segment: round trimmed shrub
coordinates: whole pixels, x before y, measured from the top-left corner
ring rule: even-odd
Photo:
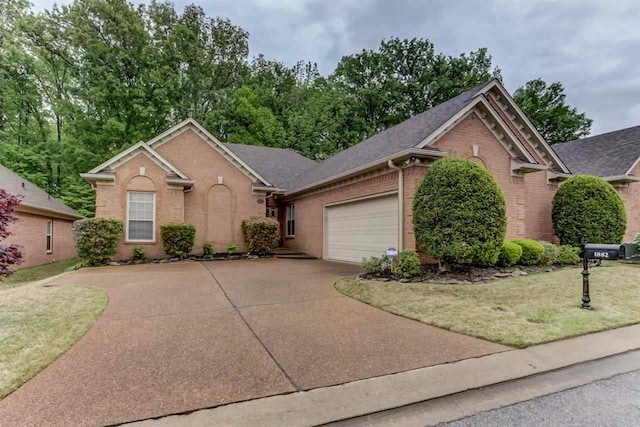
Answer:
[[[576,264],[580,262],[580,248],[575,247],[568,245],[562,245],[557,248],[557,254],[554,263],[560,265],[571,265]]]
[[[535,265],[540,263],[542,259],[544,252],[544,248],[542,244],[535,240],[529,239],[517,239],[511,241],[518,245],[522,248],[522,254],[518,264],[525,265]]]
[[[425,176],[415,194],[413,202],[413,221],[416,240],[421,250],[445,264],[462,263],[481,265],[492,265],[496,263],[505,238],[507,222],[505,201],[501,190],[489,172],[469,160],[447,158],[435,162],[429,173]]]
[[[408,250],[406,251],[401,251],[398,255],[393,264],[393,272],[396,276],[404,278],[410,278],[418,274],[420,266],[420,261],[418,256],[415,251]]]
[[[544,251],[541,259],[539,264],[544,265],[550,265],[555,264],[558,255],[559,247],[549,243],[543,245]]]
[[[583,236],[593,243],[621,243],[626,229],[626,213],[623,201],[618,193],[609,183],[595,176],[578,175],[571,178],[562,184],[555,195],[553,200],[552,217],[554,230],[562,245],[581,246]]]
[[[249,252],[255,255],[271,255],[275,249],[280,245],[280,230],[278,221],[272,218],[257,217],[242,221],[242,230],[247,248]]]
[[[509,267],[514,265],[520,260],[523,251],[521,246],[513,242],[505,242],[500,251],[499,257],[497,262],[499,266],[505,267]]]
[[[118,244],[120,242],[123,229],[123,222],[117,219],[97,218],[92,218],[75,221],[73,226],[75,241],[79,257],[87,264],[91,266],[96,266],[105,264],[110,261],[116,253]]]
[[[187,257],[194,247],[194,243],[196,230],[194,225],[189,223],[169,223],[160,225],[160,230],[163,252],[170,256],[182,258]]]
[[[391,268],[391,261],[389,257],[382,255],[384,256],[378,257],[373,256],[369,258],[363,258],[362,267],[363,271],[368,274],[376,276],[382,276],[385,272]]]

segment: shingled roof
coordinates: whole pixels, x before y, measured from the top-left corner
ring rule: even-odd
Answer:
[[[295,186],[290,193],[349,171],[399,153],[406,150],[414,148],[462,109],[474,100],[478,92],[494,80],[490,80],[467,91],[437,106],[373,136],[317,164],[314,169],[300,177]]]
[[[84,217],[80,213],[66,205],[62,202],[22,177],[0,164],[0,188],[10,193],[23,195],[22,206],[33,208],[49,212],[56,215],[60,215],[74,219],[79,219]]]
[[[245,162],[249,166],[255,170],[275,187],[282,189],[287,189],[295,185],[296,179],[304,173],[314,168],[318,163],[289,149],[288,149],[227,143],[224,145]]]
[[[640,126],[636,126],[595,136],[553,145],[553,149],[568,167],[573,174],[589,174],[604,177],[620,176],[629,174],[631,169],[640,156]]]

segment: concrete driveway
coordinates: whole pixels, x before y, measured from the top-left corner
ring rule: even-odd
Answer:
[[[192,262],[84,269],[61,277],[55,283],[99,286],[109,294],[109,303],[103,315],[83,338],[60,358],[0,403],[0,425],[107,425],[189,411],[228,403],[326,386],[504,351],[507,347],[443,330],[390,314],[343,296],[332,286],[338,278],[359,272],[354,266],[317,260],[262,259],[224,262]]]

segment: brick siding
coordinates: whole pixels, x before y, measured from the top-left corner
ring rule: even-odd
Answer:
[[[14,235],[8,237],[2,244],[17,244],[22,246],[23,257],[23,261],[19,268],[29,267],[66,259],[77,257],[77,253],[74,242],[72,227],[74,221],[55,218],[24,212],[15,212],[19,220],[15,223],[11,224],[9,229]],[[52,251],[48,253],[46,247],[47,223],[49,220],[53,220]]]

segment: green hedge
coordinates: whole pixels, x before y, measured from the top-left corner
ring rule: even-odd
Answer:
[[[381,276],[387,270],[391,269],[391,259],[384,255],[380,257],[375,257],[375,256],[368,258],[363,258],[362,264],[362,268],[365,273],[377,276]]]
[[[580,262],[580,248],[569,246],[571,245],[562,245],[557,247],[557,253],[555,258],[554,263],[560,265],[571,265],[576,264]]]
[[[121,239],[123,229],[123,225],[122,221],[116,219],[96,218],[77,220],[73,226],[76,245],[79,257],[87,264],[93,266],[102,265],[112,260],[117,250],[117,246]]]
[[[558,256],[559,247],[549,243],[543,244],[544,251],[539,264],[544,265],[550,265],[555,264]]]
[[[580,246],[584,235],[591,243],[604,243],[614,244],[621,243],[625,232],[627,223],[625,207],[619,194],[610,184],[595,176],[578,175],[569,179],[560,186],[553,199],[552,218],[555,232],[563,245]]]
[[[525,265],[536,265],[540,263],[542,259],[544,252],[544,248],[542,244],[535,240],[529,239],[515,239],[517,240],[512,240],[512,242],[521,246],[522,250],[522,254],[518,264]]]
[[[194,225],[189,223],[171,223],[160,225],[160,230],[163,252],[170,256],[183,258],[189,255],[193,248],[194,244],[196,230]]]
[[[242,230],[246,245],[249,252],[255,255],[271,255],[275,249],[279,246],[280,238],[280,230],[278,221],[271,218],[254,218],[242,221]]]
[[[505,242],[500,251],[497,264],[503,267],[509,267],[515,265],[520,259],[522,255],[523,251],[521,246],[513,242]]]
[[[492,265],[496,263],[505,238],[507,222],[505,201],[502,192],[491,174],[481,167],[468,160],[447,158],[437,161],[423,180],[416,192],[413,202],[413,220],[415,235],[419,248],[445,264],[456,263],[466,263],[480,265]]]
[[[393,263],[393,271],[394,275],[404,278],[410,278],[418,274],[420,270],[420,261],[418,256],[415,251],[408,250],[406,251],[401,251]]]

